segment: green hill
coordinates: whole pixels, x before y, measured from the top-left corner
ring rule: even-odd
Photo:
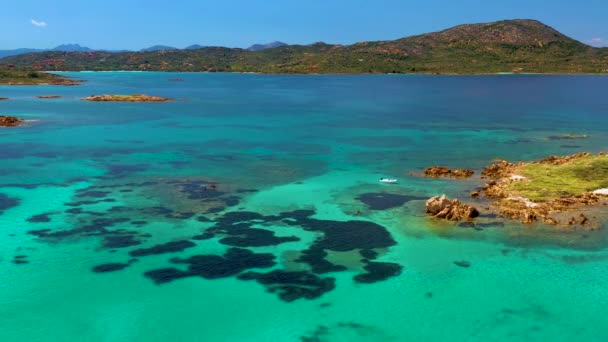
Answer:
[[[108,52],[42,52],[4,58],[0,62],[3,68],[70,71],[91,70],[205,71],[259,72],[264,73],[433,73],[456,74],[511,72],[536,73],[608,73],[608,48],[594,48],[570,38],[536,20],[506,20],[490,23],[463,25],[441,31],[389,41],[362,42],[347,46],[318,43],[306,46],[290,45],[259,51],[218,47],[210,47],[194,50],[180,50],[112,53]]]

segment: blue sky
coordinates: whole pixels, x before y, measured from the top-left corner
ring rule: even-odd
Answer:
[[[346,44],[367,40],[386,40],[448,28],[463,23],[473,23],[515,18],[530,18],[537,19],[580,41],[608,46],[608,0],[580,0],[576,1],[556,0],[416,0],[303,0],[297,1],[281,0],[145,0],[18,0],[5,7],[0,16],[0,49],[24,47],[46,48],[65,43],[76,43],[97,49],[138,49],[158,44],[182,47],[192,44],[246,47],[254,43],[278,40],[290,43],[307,44],[318,41]]]

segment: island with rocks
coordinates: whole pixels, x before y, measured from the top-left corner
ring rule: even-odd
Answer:
[[[18,71],[12,70],[8,70],[4,68],[0,68],[0,85],[54,85],[71,86],[78,85],[84,81],[73,79],[58,75],[45,72],[41,72],[30,70]]]
[[[123,95],[113,95],[106,94],[102,95],[94,95],[81,99],[85,101],[102,102],[165,102],[172,101],[172,99],[168,98],[147,95],[143,94]]]
[[[39,95],[41,96],[36,96],[36,98],[43,99],[57,99],[62,97],[63,96],[55,95]]]
[[[437,178],[443,177],[454,178],[468,178],[474,175],[474,171],[470,169],[451,169],[447,167],[443,166],[433,166],[425,169],[422,175],[426,177]]]
[[[539,222],[562,228],[570,228],[574,227],[590,230],[598,229],[601,225],[594,220],[593,210],[608,204],[608,155],[601,153],[595,155],[585,152],[567,156],[550,156],[538,161],[512,163],[505,160],[498,160],[483,169],[480,177],[488,181],[480,188],[470,194],[479,201],[489,202],[485,214],[492,214],[508,219],[516,220],[526,224]],[[430,198],[426,204],[427,214],[437,218],[453,220],[471,220],[480,215],[480,210],[470,205],[462,203],[458,199],[450,200],[443,196]]]
[[[24,120],[17,117],[12,116],[0,115],[0,127],[16,127],[22,125],[24,122]]]

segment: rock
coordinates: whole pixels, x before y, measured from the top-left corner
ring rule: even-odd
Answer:
[[[471,177],[474,173],[474,171],[469,169],[450,169],[446,167],[440,166],[433,166],[426,169],[422,174],[426,177],[431,177],[436,178],[440,177],[461,178],[466,178]]]
[[[479,197],[481,193],[479,192],[481,191],[477,190],[470,193],[471,198],[472,197],[475,198]]]
[[[530,206],[526,201],[522,201],[516,198],[506,198],[495,204],[498,208],[498,210],[501,215],[527,224],[536,222],[540,219],[546,222],[549,218],[547,209],[543,206]]]
[[[501,160],[497,162],[484,168],[480,177],[485,178],[494,179],[494,180],[509,176],[513,173],[517,165],[509,162],[505,160]]]
[[[569,162],[573,160],[585,157],[590,155],[590,153],[586,152],[582,152],[577,154],[566,156],[550,156],[543,159],[538,162],[540,164],[546,164],[561,165]]]
[[[171,99],[167,98],[160,97],[141,94],[135,94],[133,95],[94,95],[81,99],[86,101],[103,102],[164,102],[171,101]]]
[[[426,212],[430,214],[435,215],[439,213],[439,212],[443,210],[451,204],[451,201],[444,195],[440,196],[442,197],[436,196],[431,198],[426,201]]]
[[[0,127],[15,127],[20,125],[23,124],[23,120],[19,118],[11,116],[2,116],[4,115],[0,116]]]
[[[581,225],[581,226],[585,225],[589,223],[589,219],[582,213],[577,217],[571,217],[569,221],[568,220],[568,225]]]
[[[454,221],[469,220],[479,216],[479,212],[475,207],[461,203],[458,199],[450,200],[444,195],[440,197],[438,196],[433,197],[426,201],[426,212],[432,216],[443,219]]]
[[[454,261],[454,264],[460,267],[467,268],[469,268],[471,265],[471,263],[463,260],[464,261]]]
[[[552,225],[556,225],[560,222],[559,221],[555,219],[550,217],[547,217],[543,219],[544,223]]]
[[[36,96],[36,98],[43,99],[55,99],[60,98],[63,96],[55,95],[39,95],[41,96]]]
[[[8,100],[8,98],[2,97],[0,97],[0,101],[7,100]]]

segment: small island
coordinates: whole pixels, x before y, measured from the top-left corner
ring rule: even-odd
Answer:
[[[41,96],[36,96],[36,98],[43,99],[57,99],[62,97],[63,96],[55,95],[39,95]]]
[[[595,155],[585,152],[567,156],[550,156],[538,161],[512,163],[505,160],[498,160],[493,164],[484,168],[480,176],[488,180],[482,188],[472,192],[471,196],[483,201],[489,200],[488,214],[495,214],[505,218],[517,220],[525,224],[539,222],[563,228],[574,227],[590,230],[598,229],[601,225],[590,217],[588,212],[602,205],[608,204],[608,155],[601,153]],[[477,209],[460,203],[457,199],[451,202],[444,198],[435,197],[427,201],[427,213],[435,217],[453,220],[470,220],[477,216],[469,213],[475,213]]]
[[[11,116],[0,115],[0,127],[14,127],[19,126],[23,124],[24,120],[17,117]]]
[[[595,206],[608,202],[608,156],[603,153],[595,155],[584,152],[567,156],[550,156],[539,161],[511,163],[503,160],[485,168],[481,177],[489,178],[489,182],[483,187],[483,193],[489,198],[497,200],[493,205],[500,215],[519,220],[524,223],[530,223],[538,221],[554,225],[560,224],[588,226],[591,230],[597,226],[581,211],[586,207]]]
[[[142,94],[124,95],[111,95],[105,94],[103,95],[94,95],[81,99],[85,101],[104,102],[167,102],[173,99],[147,95]]]
[[[454,178],[467,178],[471,177],[474,173],[474,171],[469,169],[451,169],[447,167],[443,166],[433,166],[425,169],[422,175],[426,177],[437,178],[443,177]]]
[[[43,72],[31,71],[19,71],[0,69],[0,85],[56,85],[71,86],[78,85],[83,81],[70,79],[66,77],[58,75]]]
[[[6,100],[10,99],[5,97],[0,97],[0,101]]]

